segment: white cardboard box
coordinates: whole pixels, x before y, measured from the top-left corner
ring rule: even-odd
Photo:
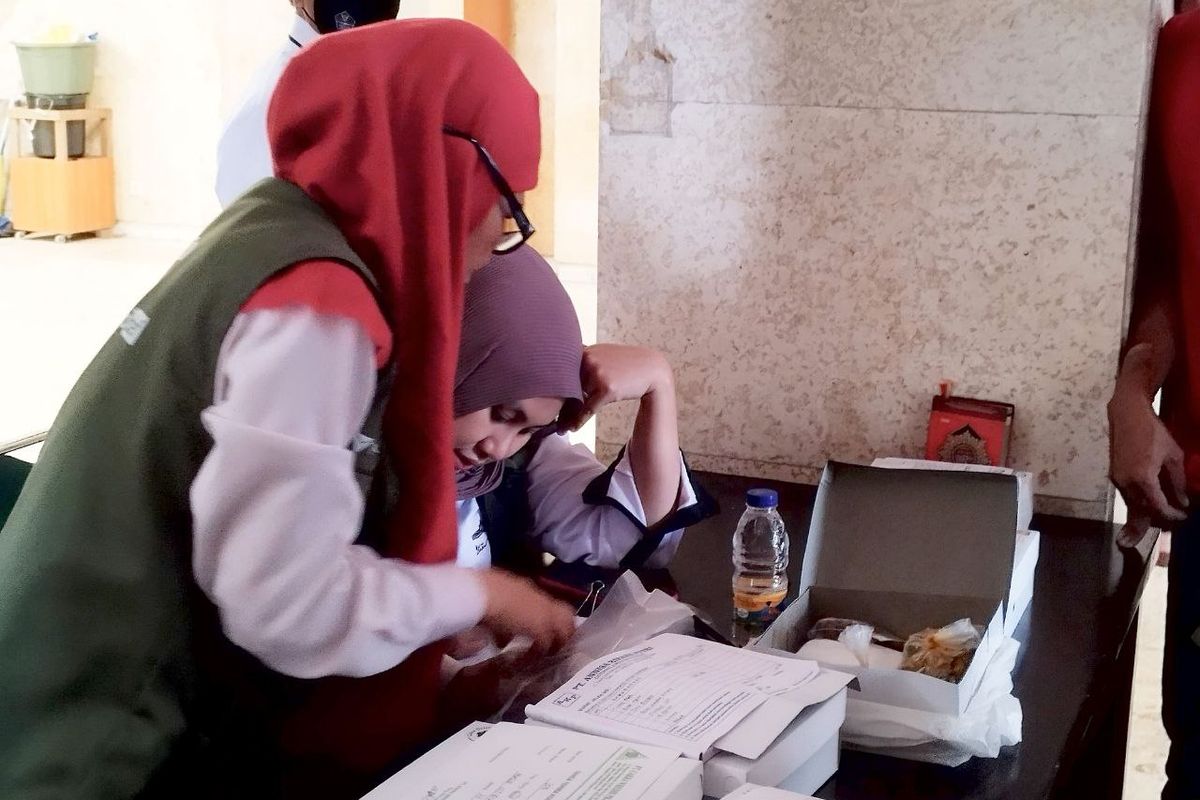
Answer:
[[[1031,527],[1034,509],[1033,473],[1025,471],[1018,471],[1007,468],[987,465],[967,464],[917,459],[895,458],[877,458],[871,466],[895,469],[920,469],[936,471],[966,471],[1013,476],[1017,478],[1019,491],[1015,531],[1027,530]]]
[[[644,800],[652,800],[652,798],[661,796],[662,800],[699,800],[702,796],[702,767],[695,760],[680,758],[657,782],[648,795],[644,795]]]
[[[961,682],[956,684],[913,672],[836,666],[857,676],[861,700],[950,715],[962,714],[977,689],[987,666],[1004,635],[1004,621],[1014,565],[1015,543],[1012,527],[1019,495],[1016,477],[973,471],[894,470],[829,462],[821,479],[801,571],[799,596],[752,646],[757,649],[795,653],[807,638],[808,629],[822,617],[839,617],[869,621],[904,638],[927,627],[947,625],[964,617],[985,628],[978,650]]]
[[[939,471],[968,471],[1015,476],[1018,481],[1018,510],[1016,524],[1016,542],[1012,581],[1007,599],[1004,621],[1004,632],[1011,637],[1033,601],[1034,579],[1040,546],[1040,533],[1028,530],[1033,517],[1033,478],[1032,473],[990,466],[898,458],[878,458],[871,465],[882,468]]]
[[[747,783],[765,786],[777,786],[798,770],[797,765],[806,765],[819,754],[823,746],[831,738],[836,741],[845,718],[847,692],[843,688],[835,696],[824,702],[804,710],[757,759],[751,759],[725,752],[718,753],[705,762],[703,778],[704,794],[708,797],[719,798]]]
[[[497,727],[487,723],[473,723],[447,739],[390,778],[365,796],[361,800],[409,800],[415,797],[428,776],[464,775],[470,772],[473,747],[494,728],[517,729],[518,733],[528,732],[525,726],[501,723]],[[637,800],[702,800],[702,768],[698,761],[679,757],[670,751],[638,745],[639,749],[652,754],[660,763],[664,755],[672,760],[646,790],[637,795]],[[580,750],[598,745],[624,747],[628,744],[570,731],[555,731],[551,742],[556,749],[562,744],[577,745]],[[451,794],[440,794],[436,796],[456,798],[455,787],[447,787]]]
[[[839,767],[840,751],[840,737],[834,736],[818,748],[816,754],[780,783],[778,788],[805,796],[811,795],[817,791],[836,774]]]
[[[1039,558],[1040,544],[1040,532],[1023,530],[1017,532],[1014,556],[1014,566],[1005,618],[1005,634],[1011,638],[1033,601],[1036,569]]]
[[[778,788],[747,784],[741,788],[726,796],[726,800],[817,800],[806,794],[799,794],[795,792]]]

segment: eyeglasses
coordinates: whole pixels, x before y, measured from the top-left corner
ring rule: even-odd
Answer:
[[[447,135],[466,140],[475,147],[492,179],[507,205],[506,228],[492,252],[499,255],[511,253],[523,244],[535,233],[536,229],[526,215],[521,204],[500,171],[494,159],[484,146],[477,139],[466,133],[445,125],[442,131]],[[515,226],[516,230],[506,229],[509,223]]]

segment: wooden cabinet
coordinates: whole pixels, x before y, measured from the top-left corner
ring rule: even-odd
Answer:
[[[8,213],[19,236],[54,236],[62,240],[79,233],[103,231],[115,225],[114,172],[111,151],[110,110],[102,108],[57,111],[19,108],[10,110],[11,141],[15,140],[17,151],[11,163],[11,176],[8,198]],[[39,157],[27,149],[28,133],[36,123],[52,124],[55,144],[52,158]],[[72,122],[81,122],[86,125],[84,155],[70,158],[68,126]]]

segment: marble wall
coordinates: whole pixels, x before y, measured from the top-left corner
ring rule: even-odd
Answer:
[[[602,9],[599,288],[599,339],[639,342],[663,349],[677,366],[684,448],[695,467],[812,482],[827,458],[857,461],[922,451],[930,398],[940,378],[955,380],[957,393],[1016,403],[1012,464],[1035,472],[1042,509],[1102,518],[1110,511],[1104,406],[1116,363],[1124,315],[1145,90],[1160,10],[1147,0],[1000,0],[987,4],[934,0],[604,0]],[[618,412],[601,419],[600,441],[611,447],[627,437],[632,415]]]

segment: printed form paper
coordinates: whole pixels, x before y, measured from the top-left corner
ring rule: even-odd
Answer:
[[[820,670],[814,662],[784,658],[675,634],[664,634],[636,647],[595,660],[548,697],[525,711],[531,720],[583,732],[676,749],[688,757],[700,758],[722,737],[770,697],[799,688],[815,678]]]
[[[453,748],[436,750],[437,758],[419,760],[368,795],[364,800],[538,800],[642,800],[653,785],[679,758],[676,752],[545,728],[502,723],[464,736]]]

